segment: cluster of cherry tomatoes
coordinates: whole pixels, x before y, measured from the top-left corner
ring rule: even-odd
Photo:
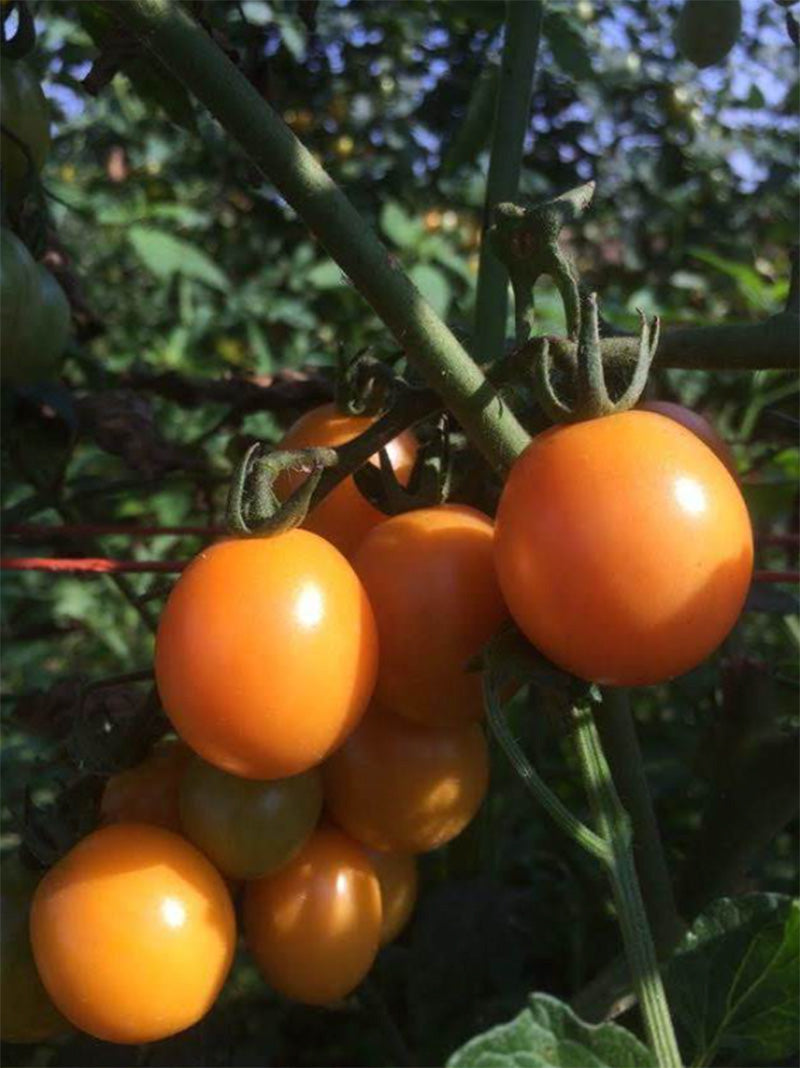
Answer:
[[[366,976],[380,947],[401,932],[416,897],[416,855],[439,847],[456,837],[474,817],[487,791],[489,761],[482,727],[481,677],[467,666],[509,616],[559,666],[581,677],[613,685],[650,684],[684,672],[705,658],[729,632],[741,609],[752,571],[752,539],[747,512],[734,477],[708,445],[663,412],[635,411],[547,430],[517,460],[506,483],[495,522],[473,508],[449,503],[386,518],[363,499],[348,478],[297,529],[274,536],[222,540],[202,551],[179,578],[162,613],[156,644],[156,678],[161,699],[178,737],[161,743],[144,764],[109,781],[101,808],[106,825],[82,841],[43,878],[32,899],[30,934],[38,974],[57,1009],[72,1023],[101,1039],[143,1043],[191,1026],[211,1007],[230,968],[238,931],[232,893],[240,894],[243,941],[273,990],[308,1004],[329,1004],[349,994]],[[340,416],[328,405],[305,416],[285,435],[285,448],[339,444],[363,431],[369,421]],[[394,441],[390,454],[399,478],[407,479],[417,446],[408,433]]]

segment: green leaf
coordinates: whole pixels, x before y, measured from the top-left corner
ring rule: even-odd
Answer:
[[[225,276],[209,257],[194,245],[163,231],[145,226],[134,226],[128,231],[127,236],[135,250],[150,271],[158,278],[168,279],[177,274],[202,282],[216,289],[224,291],[230,287]]]
[[[753,268],[745,264],[733,261],[709,250],[698,248],[691,248],[686,251],[695,258],[726,275],[735,281],[738,290],[751,306],[760,310],[771,310],[774,303],[774,285],[763,280]]]
[[[306,276],[306,283],[319,290],[339,288],[347,284],[340,267],[332,261],[328,260],[315,264],[308,272]]]
[[[418,264],[409,271],[409,276],[428,302],[434,309],[440,317],[446,317],[452,295],[450,286],[447,279],[443,273],[435,267],[425,264]]]
[[[591,54],[581,27],[575,18],[563,12],[551,11],[544,16],[544,33],[547,38],[555,60],[564,73],[568,74],[576,81],[588,80],[593,77]]]
[[[696,1065],[708,1065],[722,1053],[730,1064],[778,1064],[797,1052],[800,1026],[799,942],[800,930],[800,903],[785,896],[761,893],[716,901],[699,917],[664,973],[669,1000],[687,1059]]]
[[[590,1025],[580,1020],[567,1005],[548,995],[536,994],[531,997],[527,1008],[509,1023],[498,1026],[473,1039],[450,1057],[446,1068],[604,1068],[651,1068],[656,1064],[649,1050],[630,1032],[613,1023]]]
[[[381,229],[387,238],[400,248],[409,248],[414,246],[425,232],[421,221],[408,215],[401,205],[391,200],[384,207],[381,213],[380,220]]]

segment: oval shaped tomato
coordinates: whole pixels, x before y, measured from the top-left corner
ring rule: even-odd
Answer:
[[[108,780],[101,799],[100,810],[101,820],[106,823],[138,822],[156,825],[180,833],[182,829],[179,807],[179,795],[182,776],[192,755],[188,747],[178,739],[165,738],[155,745],[145,760],[136,766],[114,775]]]
[[[278,992],[290,998],[312,1005],[325,1005],[348,995],[366,976],[378,951],[381,926],[381,894],[377,877],[363,848],[336,828],[326,826],[317,830],[298,855],[281,871],[246,885],[244,904],[244,926],[246,942],[267,982]]]
[[[372,709],[355,732],[323,767],[324,798],[336,822],[356,839],[374,850],[403,853],[422,853],[441,846],[459,834],[474,817],[487,791],[489,774],[488,748],[480,725],[473,723],[456,726],[423,726],[379,709]]]
[[[57,1007],[76,1026],[100,1039],[123,1043],[144,1043],[167,1037],[194,1024],[212,1007],[231,966],[236,936],[233,906],[222,878],[202,854],[178,835],[159,827],[141,824],[116,824],[96,831],[80,842],[48,872],[36,890],[31,911],[31,937],[34,955],[42,980]]]
[[[365,534],[386,517],[361,494],[352,477],[347,477],[311,511],[303,525],[307,529],[323,537],[348,556],[355,550]],[[333,404],[325,404],[306,413],[289,428],[278,447],[285,449],[294,449],[340,445],[360,435],[375,422],[375,417],[355,416],[340,413]],[[392,466],[402,484],[406,484],[416,457],[417,441],[411,431],[404,431],[386,446]],[[292,472],[279,483],[280,496],[286,496],[306,477],[301,473]],[[373,456],[371,462],[378,464],[378,456]]]
[[[753,555],[752,533],[746,506],[730,473],[695,435],[669,418],[647,411],[631,411],[600,419],[553,428],[537,437],[514,464],[501,498],[496,525],[496,560],[500,583],[512,616],[531,642],[559,666],[584,679],[608,685],[633,686],[657,683],[688,671],[710,654],[727,635],[741,612],[751,579]]]
[[[738,478],[737,466],[731,448],[709,421],[699,413],[676,403],[659,400],[651,400],[642,403],[637,407],[641,410],[650,411],[672,419],[685,427],[692,432],[705,444],[710,448],[731,473],[734,478]]]
[[[382,905],[382,919],[380,939],[381,946],[385,946],[396,938],[406,925],[414,909],[418,892],[418,874],[416,857],[408,854],[381,852],[368,850],[368,855],[379,881]]]
[[[0,1037],[5,1041],[20,1043],[43,1042],[68,1029],[69,1025],[54,1006],[41,981],[33,956],[29,933],[29,912],[31,900],[38,880],[36,875],[25,868],[16,856],[3,855],[2,882],[0,892]]]
[[[4,381],[23,384],[44,380],[55,375],[68,337],[70,324],[70,309],[62,289],[47,269],[35,263],[25,245],[9,230],[2,228],[0,233],[0,373]]]
[[[50,147],[49,107],[36,75],[25,61],[10,61],[6,59],[0,67],[0,122],[4,128],[0,138],[0,154],[2,158],[2,190],[7,197],[15,198],[25,191],[29,178],[29,162],[19,142],[27,147],[35,174],[41,170]]]
[[[199,554],[176,583],[161,617],[156,640],[155,670],[158,687],[165,710],[179,735],[207,761],[233,774],[256,779],[286,778],[316,765],[347,737],[359,721],[374,688],[377,665],[377,636],[372,609],[358,577],[343,556],[324,539],[300,529],[271,538],[231,539],[214,544]]]
[[[508,614],[495,575],[493,556],[493,523],[483,513],[462,505],[445,505],[403,513],[385,521],[367,535],[353,558],[353,566],[364,584],[375,614],[379,634],[380,656],[375,696],[379,706],[421,723],[445,725],[476,720],[482,716],[483,705],[480,673],[466,670],[469,661],[495,633]]]
[[[224,874],[236,879],[249,879],[263,876],[283,866],[300,850],[316,827],[322,807],[322,788],[320,773],[315,768],[285,779],[266,781],[244,779],[230,774],[195,757],[184,776],[180,793],[180,811],[184,833]]]

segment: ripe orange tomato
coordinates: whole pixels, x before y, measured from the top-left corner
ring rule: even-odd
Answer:
[[[651,411],[676,421],[692,432],[713,451],[734,477],[738,479],[738,470],[731,448],[714,427],[704,416],[682,405],[668,401],[652,400],[642,403],[638,406],[640,410]]]
[[[498,585],[493,560],[493,523],[483,513],[462,505],[445,505],[403,513],[385,521],[367,535],[353,558],[353,566],[361,578],[375,613],[381,647],[375,701],[383,708],[422,723],[440,725],[462,723],[479,719],[483,711],[481,673],[465,670],[470,659],[488,642],[508,614]]]
[[[551,429],[538,436],[515,463],[503,492],[497,516],[495,553],[500,583],[512,616],[531,642],[558,665],[584,679],[610,685],[649,685],[683,673],[697,665],[718,646],[738,619],[750,583],[753,557],[752,533],[746,506],[732,477],[713,453],[682,425],[653,412],[633,411]]]
[[[374,850],[403,853],[420,853],[435,849],[458,835],[475,815],[487,791],[489,772],[488,750],[481,726],[475,723],[456,726],[422,726],[375,708],[365,717],[360,726],[322,768],[326,802],[335,821],[357,840]]]
[[[278,873],[247,884],[245,892],[244,923],[246,942],[266,980],[277,992],[306,1004],[325,1005],[346,996],[360,983],[370,969],[378,950],[381,927],[381,894],[378,879],[363,848],[335,827],[325,826],[318,829],[297,857]]]
[[[191,750],[178,739],[166,738],[159,742],[139,765],[114,775],[107,782],[100,804],[100,813],[103,823],[138,822],[157,825],[179,833],[182,829],[179,808],[179,794],[182,776],[191,757]]]
[[[0,893],[0,1038],[4,1041],[19,1043],[43,1042],[69,1029],[68,1024],[54,1006],[40,979],[33,956],[29,932],[29,912],[31,900],[37,881],[37,875],[25,868],[17,857],[5,853],[2,862],[2,885]]]
[[[380,940],[381,946],[385,946],[396,938],[407,924],[416,902],[418,890],[418,875],[416,858],[412,855],[368,850],[368,856],[378,878],[380,886],[382,906],[382,920]]]
[[[285,778],[314,766],[343,741],[358,723],[374,688],[377,666],[377,635],[370,603],[353,569],[332,545],[308,531],[294,530],[274,537],[225,540],[208,547],[191,563],[175,585],[161,617],[156,641],[155,674],[164,708],[179,735],[206,760],[234,774],[255,779]]]
[[[100,1039],[122,1043],[141,1043],[159,1040],[193,1025],[212,1007],[230,968],[235,944],[235,919],[231,900],[220,875],[196,849],[176,834],[156,826],[130,823],[106,826],[81,841],[47,873],[37,888],[31,910],[31,939],[36,963],[45,986],[57,1007],[74,1025]]]
[[[348,477],[314,508],[304,523],[304,527],[328,540],[347,556],[351,555],[367,532],[387,517],[370,504],[359,491],[352,477]],[[279,446],[283,449],[295,449],[312,447],[336,447],[360,435],[373,424],[375,417],[355,416],[340,413],[333,404],[325,404],[306,413],[289,428]],[[405,431],[389,442],[386,448],[393,468],[402,484],[406,484],[415,460],[417,449],[416,437],[409,431]],[[285,498],[305,477],[301,472],[292,472],[279,482],[279,494]],[[378,464],[379,460],[376,455],[371,462]]]

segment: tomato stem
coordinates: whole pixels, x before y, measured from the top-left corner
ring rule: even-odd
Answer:
[[[607,846],[611,858],[607,868],[634,988],[639,1001],[649,1045],[660,1068],[680,1068],[682,1064],[645,908],[634,861],[631,822],[618,796],[591,709],[587,706],[578,706],[573,710],[574,736],[585,787],[592,807],[601,837]]]
[[[571,812],[547,785],[530,762],[509,729],[497,694],[491,671],[486,670],[483,677],[483,691],[490,728],[522,782],[563,831],[579,845],[607,866],[613,861],[608,842],[588,827]]]
[[[484,234],[481,244],[477,286],[474,354],[480,360],[494,360],[503,353],[506,332],[508,271],[489,246],[486,236],[488,221],[496,205],[517,197],[526,134],[529,128],[530,105],[542,24],[544,5],[540,0],[507,0],[505,35],[497,95],[484,209]]]
[[[104,0],[101,8],[130,28],[148,49],[202,101],[300,215],[345,274],[380,317],[430,386],[437,391],[487,460],[500,472],[508,468],[530,439],[508,404],[504,403],[473,360],[425,300],[353,206],[312,155],[200,25],[179,4],[165,0],[131,0],[125,4]]]
[[[603,703],[597,718],[597,727],[620,800],[632,823],[634,857],[648,916],[659,951],[672,945],[684,929],[677,912],[670,873],[666,861],[631,710],[628,690],[611,688],[603,690]]]

